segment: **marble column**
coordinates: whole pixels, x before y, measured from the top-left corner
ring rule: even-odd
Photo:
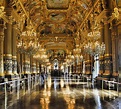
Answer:
[[[5,77],[9,79],[7,80],[11,80],[14,76],[14,74],[12,72],[12,19],[11,12],[12,14],[12,9],[9,4],[11,2],[9,1],[5,1],[7,2],[5,8],[6,15],[9,20],[8,24],[7,22],[6,24],[6,28],[4,32],[5,33],[4,46],[4,65]]]
[[[70,66],[68,64],[68,74],[70,71]]]
[[[38,73],[36,71],[36,64],[33,60],[32,67],[32,74],[36,75],[34,74]]]
[[[4,48],[4,66],[5,76],[10,79],[12,77],[13,77],[14,74],[12,72],[12,25],[8,23],[6,24],[5,35]]]
[[[113,69],[113,74],[111,75],[116,76],[118,76],[118,48],[116,47],[118,47],[117,43],[118,45],[117,38],[118,34],[116,33],[118,33],[117,28],[118,27],[114,25],[112,29],[112,55]]]
[[[20,58],[20,74],[23,79],[24,77],[24,55],[26,54],[23,53],[21,53],[19,54]]]
[[[91,73],[91,59],[89,54],[86,54],[86,58],[85,61],[86,59],[85,64],[85,71],[86,69],[85,73],[88,75],[91,75],[92,71]]]
[[[29,73],[30,75],[30,65],[27,54],[23,54],[23,61],[24,59],[23,63],[23,67],[24,75],[26,75],[26,77]]]
[[[36,59],[36,71],[38,75],[39,73],[39,63]],[[49,72],[48,71],[48,73],[49,73]]]
[[[73,73],[72,72],[72,65],[70,65],[70,70],[69,74]]]
[[[110,28],[109,30],[110,26],[109,24],[105,22],[104,27],[104,38],[105,42],[104,40],[105,44],[105,48],[106,46],[105,50],[104,61],[105,68],[104,66],[105,70],[103,74],[104,77],[110,77],[110,76],[112,73],[112,43],[111,36],[111,32]]]
[[[72,63],[72,73],[74,73],[74,65]]]
[[[118,36],[118,40],[117,38],[118,44],[118,49],[117,47],[118,51],[118,68],[119,80],[118,79],[119,82],[120,84],[121,83],[121,24],[119,24],[117,28]],[[118,87],[119,89],[119,93],[120,91],[119,96],[120,98],[121,96],[121,84],[118,85],[120,86]]]
[[[111,4],[110,0],[102,0],[103,8],[105,12],[105,15],[103,20],[104,22],[104,37],[105,49],[104,62],[105,68],[104,66],[105,70],[103,74],[103,77],[107,78],[108,80],[110,76],[111,76],[112,72],[112,43],[111,32],[110,25],[108,21],[108,19],[109,19],[112,12],[110,11],[111,9]]]
[[[3,25],[4,21],[2,20],[0,20],[0,82],[2,82],[4,78],[4,70],[3,57],[3,49],[4,35],[4,23]]]
[[[100,55],[102,56],[99,56],[99,60],[100,66],[99,75],[97,76],[102,76],[104,72],[104,55]],[[100,22],[100,32],[101,36],[100,39],[100,43],[104,42],[104,23],[102,22]]]
[[[31,57],[31,62],[30,60],[31,66],[31,74],[34,75],[37,73],[36,70],[36,60],[34,60],[32,54]]]
[[[12,70],[13,74],[17,76],[18,75],[17,70],[17,53],[16,55],[17,51],[17,43],[16,45],[17,40],[17,36],[16,23],[14,21],[12,31]]]
[[[21,59],[21,55],[18,51],[17,54],[17,72],[20,77],[21,79],[22,77],[22,70]]]
[[[33,65],[32,67],[33,61],[33,57],[34,56],[30,55],[30,73],[33,74],[32,71],[33,73],[33,67],[32,69]]]

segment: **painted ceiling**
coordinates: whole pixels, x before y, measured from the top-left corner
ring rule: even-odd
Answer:
[[[91,25],[85,25],[84,23],[86,18],[89,17],[90,14],[93,6],[95,2],[99,1],[97,0],[9,0],[11,1],[10,4],[11,4],[14,11],[12,13],[14,17],[18,22],[20,29],[21,33],[22,32],[26,31],[26,29],[32,29],[36,32],[39,43],[42,47],[48,50],[55,50],[55,49],[67,51],[71,51],[75,48],[77,43],[79,43],[79,40],[82,40],[82,42],[84,42],[81,36],[85,36],[85,29],[89,29],[87,28]],[[81,31],[79,35],[80,27],[82,32]],[[97,14],[98,14],[98,12],[94,12]],[[84,28],[81,26],[84,25]],[[121,1],[116,1],[119,2]],[[97,11],[99,10],[94,10]],[[5,0],[1,0],[3,1]]]
[[[50,9],[68,9],[70,0],[46,0],[47,4],[47,8]]]

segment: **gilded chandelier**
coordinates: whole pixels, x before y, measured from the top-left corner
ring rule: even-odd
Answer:
[[[102,41],[101,45],[98,41],[94,42],[93,44],[93,42],[86,44],[84,47],[85,52],[93,56],[97,55],[101,55],[104,54],[105,50],[105,45]]]
[[[25,53],[30,55],[34,54],[38,51],[39,47],[40,46],[38,41],[36,37],[36,33],[30,30],[23,32],[19,39],[18,38],[17,48],[20,53]]]
[[[77,63],[82,61],[83,60],[83,56],[81,54],[81,50],[79,46],[80,45],[76,45],[76,47],[73,51],[74,56]]]

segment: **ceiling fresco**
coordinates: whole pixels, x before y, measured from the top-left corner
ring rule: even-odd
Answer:
[[[50,13],[49,16],[50,20],[56,22],[60,22],[64,21],[66,17],[65,13],[60,13],[52,12],[54,13]]]
[[[47,8],[50,9],[68,9],[69,5],[69,1],[71,0],[46,0],[47,4]]]
[[[75,38],[80,37],[82,41],[83,39],[81,38],[85,37],[86,29],[88,29],[89,28],[85,26],[84,22],[88,22],[89,21],[85,20],[90,13],[93,5],[92,6],[92,0],[11,0],[12,7],[16,13],[20,16],[19,22],[18,22],[21,27],[20,32],[24,31],[29,28],[29,29],[33,29],[37,32],[37,36],[39,43],[43,47],[48,50],[54,50],[55,48],[59,50],[63,50],[66,51],[70,50],[71,51],[75,48],[76,44]],[[77,35],[79,34],[76,33],[80,32],[80,28],[82,28],[81,31],[80,35],[82,35],[81,37]],[[97,1],[98,0],[93,0],[93,1]],[[81,27],[83,24],[83,28]],[[97,11],[99,10],[94,10]]]

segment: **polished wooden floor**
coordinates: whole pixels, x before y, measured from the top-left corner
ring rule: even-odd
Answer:
[[[21,89],[20,87],[15,90],[11,91],[7,91],[7,95],[5,97],[5,95],[1,93],[0,98],[0,109],[121,109],[121,98],[118,97],[118,94],[116,90],[97,89],[94,85],[93,87],[91,82],[84,82],[84,81],[80,79],[66,78],[52,78],[49,76],[46,81],[42,81],[42,80],[38,83],[34,84],[30,84],[25,87],[23,86]]]

